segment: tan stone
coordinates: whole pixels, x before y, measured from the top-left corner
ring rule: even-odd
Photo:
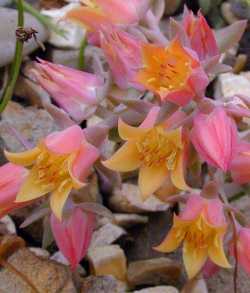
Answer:
[[[71,277],[71,273],[68,268],[64,266],[53,261],[38,257],[27,248],[22,248],[17,251],[8,258],[8,262],[19,271],[37,288],[38,292],[45,293],[54,293],[58,292],[63,293],[75,293],[76,291]],[[0,273],[0,292],[3,293],[34,293],[30,285],[17,275],[10,271],[4,268]]]
[[[110,245],[108,246],[102,246],[93,248],[88,251],[88,260],[89,258],[91,272],[96,276],[112,275],[117,279],[122,281],[126,281],[127,269],[126,259],[125,255],[123,251],[119,245]]]
[[[127,234],[125,230],[122,228],[118,226],[111,223],[107,223],[93,233],[92,240],[91,239],[90,249],[91,249],[98,246],[108,245],[113,243],[121,237]]]
[[[112,276],[90,276],[88,277],[83,279],[83,285],[82,283],[81,293],[125,293],[127,288],[126,289],[126,284],[122,282],[117,280]]]
[[[5,234],[16,234],[16,229],[15,224],[11,217],[7,215],[3,217],[0,220],[0,234],[4,235]]]
[[[134,214],[118,213],[116,214],[112,214],[114,215],[115,223],[120,226],[125,228],[129,228],[136,225],[142,224],[146,224],[148,222],[148,218],[149,217],[140,215]]]
[[[141,197],[139,189],[137,185],[129,183],[124,183],[121,188],[115,188],[109,202],[110,207],[116,212],[139,213],[147,212],[166,211],[169,207],[169,205],[163,202],[154,196],[150,196],[147,200],[143,201]]]
[[[17,139],[10,129],[9,126],[13,128],[29,142],[34,146],[38,141],[57,129],[53,119],[45,110],[41,110],[34,107],[23,107],[17,103],[11,101],[6,108],[2,115],[2,120],[0,123],[0,136],[4,142],[4,146],[10,151],[17,152],[25,150],[25,148]]]
[[[128,279],[129,285],[133,287],[140,285],[155,285],[170,284],[177,283],[180,277],[181,273],[181,265],[177,262],[168,258],[164,257],[158,258],[139,261],[131,262],[128,268]]]
[[[219,74],[218,80],[216,86],[216,96],[218,97],[222,97],[226,98],[231,97],[235,95],[243,95],[250,96],[250,84],[249,73],[247,76],[245,72],[243,75],[243,73],[239,75],[231,73],[225,73],[220,75]]]
[[[169,286],[155,286],[157,287],[148,288],[132,292],[135,293],[178,293],[179,291],[175,287]]]

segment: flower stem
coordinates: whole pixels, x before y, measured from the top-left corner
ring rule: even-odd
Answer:
[[[84,37],[81,42],[81,44],[79,52],[78,66],[79,70],[84,70],[85,64],[84,51],[87,45],[87,41],[85,37]]]
[[[237,241],[237,221],[236,221],[234,213],[232,211],[228,211],[228,215],[230,220],[232,224],[233,230],[233,240],[234,248],[233,246],[235,258],[235,263],[233,279],[234,289],[234,293],[236,293],[238,292],[237,288],[238,270],[238,260]],[[223,202],[225,205],[229,205],[229,203],[223,188],[221,188],[220,191],[220,197]]]
[[[23,42],[17,39],[16,40],[16,46],[14,60],[12,64],[10,72],[9,79],[3,93],[0,103],[0,112],[1,114],[7,105],[13,94],[14,89],[19,73],[22,61]],[[18,27],[23,27],[24,23],[24,15],[23,0],[19,0],[17,1],[18,15]]]

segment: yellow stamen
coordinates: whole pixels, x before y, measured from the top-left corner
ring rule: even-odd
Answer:
[[[175,168],[178,149],[174,142],[169,140],[168,133],[160,126],[153,128],[146,133],[136,144],[137,149],[139,153],[140,158],[144,165],[149,167],[154,166],[159,166],[165,163],[169,171]]]

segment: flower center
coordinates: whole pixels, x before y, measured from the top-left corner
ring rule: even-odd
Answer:
[[[54,189],[69,181],[71,178],[68,169],[68,165],[69,155],[59,155],[53,154],[46,150],[45,150],[41,152],[41,153],[38,157],[35,164],[36,169],[38,174],[38,178],[39,184],[46,185],[50,186],[53,190]]]
[[[154,166],[159,166],[166,163],[168,169],[172,171],[175,167],[178,150],[177,146],[171,141],[169,139],[167,134],[161,126],[153,128],[146,133],[139,142],[136,143],[137,149],[139,153],[140,158],[144,165],[149,167]]]
[[[163,60],[157,56],[153,56],[156,65],[153,69],[152,78],[148,79],[148,82],[154,84],[158,84],[158,87],[163,91],[174,91],[179,89],[185,86],[186,80],[190,73],[190,60],[185,56],[181,56],[170,54],[166,52],[166,58]]]
[[[185,239],[191,244],[192,244],[194,248],[205,248],[209,246],[213,238],[214,232],[212,228],[208,226],[202,216],[200,216],[198,220],[193,224],[189,227],[186,233]]]

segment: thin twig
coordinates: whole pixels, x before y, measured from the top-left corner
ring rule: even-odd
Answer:
[[[230,219],[232,223],[233,229],[233,241],[234,247],[235,263],[233,280],[234,288],[234,293],[237,293],[237,288],[238,270],[238,260],[237,241],[237,224],[234,213],[232,211],[228,211],[228,214]],[[225,205],[229,205],[229,203],[224,191],[222,187],[220,190],[220,197],[223,202]]]

